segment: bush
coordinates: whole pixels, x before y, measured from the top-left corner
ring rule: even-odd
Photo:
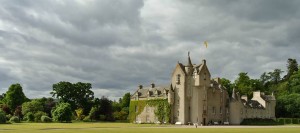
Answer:
[[[6,115],[6,120],[9,121],[11,119],[12,115],[11,114],[7,114],[9,115]]]
[[[87,116],[83,119],[84,122],[88,122],[92,120],[89,118],[91,117]]]
[[[47,116],[47,114],[45,112],[39,111],[35,113],[34,116],[34,121],[37,122],[41,121],[41,117],[43,116]]]
[[[34,114],[32,112],[28,112],[24,117],[24,120],[29,122],[33,122],[35,119],[34,118]]]
[[[53,120],[56,121],[63,122],[63,121],[67,122],[71,122],[72,116],[73,116],[71,106],[69,103],[61,103],[57,105],[52,111]]]
[[[6,117],[4,111],[3,112],[0,108],[0,124],[2,124],[6,123]]]
[[[261,119],[255,118],[257,119],[244,119],[241,124],[242,125],[280,125],[281,123],[277,121],[275,121],[272,119]]]
[[[297,118],[293,118],[292,121],[293,124],[299,124],[298,119]]]
[[[49,117],[44,115],[41,117],[41,121],[44,122],[52,122],[52,119]]]
[[[278,122],[283,125],[284,123],[285,125],[284,118],[278,118],[277,121]]]
[[[20,122],[18,117],[14,116],[12,117],[11,117],[9,121],[12,123],[19,123]]]
[[[292,124],[292,119],[288,118],[285,118],[285,124]]]

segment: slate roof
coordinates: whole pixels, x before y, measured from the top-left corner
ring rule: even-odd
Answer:
[[[276,100],[274,96],[272,95],[261,95],[261,98],[265,100],[266,101]]]
[[[264,108],[258,101],[254,100],[249,100],[247,101],[243,99],[241,99],[241,100],[244,105],[245,106],[249,108],[255,108],[260,109],[264,109]]]
[[[164,93],[168,94],[168,93],[170,89],[170,87],[158,86],[153,88],[151,87],[147,87],[140,89],[139,89],[131,96],[136,96],[137,92],[138,93],[138,97],[141,98],[147,98],[148,96],[151,97],[164,97]]]

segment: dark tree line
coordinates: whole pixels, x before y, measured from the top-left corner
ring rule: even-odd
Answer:
[[[92,90],[92,85],[89,83],[84,83],[80,82],[76,83],[72,83],[63,81],[53,85],[53,90],[51,93],[54,98],[40,98],[31,100],[27,98],[23,92],[22,88],[20,84],[13,84],[9,87],[8,91],[0,96],[0,107],[1,115],[5,114],[5,118],[8,120],[12,119],[16,117],[20,120],[26,121],[45,122],[53,121],[51,120],[62,122],[69,122],[72,120],[78,120],[93,121],[97,120],[106,121],[123,120],[127,120],[128,115],[128,111],[130,99],[130,93],[126,93],[119,101],[112,101],[105,97],[97,98],[94,97],[94,93]]]

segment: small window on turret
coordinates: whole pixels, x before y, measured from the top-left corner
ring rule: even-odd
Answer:
[[[176,83],[179,84],[180,84],[180,74],[177,75]]]
[[[206,73],[204,73],[203,78],[205,81],[206,79]]]

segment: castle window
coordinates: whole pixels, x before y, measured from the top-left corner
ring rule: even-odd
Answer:
[[[206,73],[204,73],[203,78],[205,81],[206,79]]]
[[[149,123],[150,121],[148,114],[146,117],[146,122]]]
[[[179,84],[180,84],[180,74],[178,74],[177,77],[176,83]]]
[[[179,111],[177,111],[177,115],[179,118]]]
[[[216,112],[215,107],[212,107],[212,113],[215,114]]]
[[[223,93],[221,93],[220,97],[220,101],[222,104],[223,100]]]
[[[197,77],[197,71],[195,70],[193,75],[195,80]]]
[[[220,114],[222,114],[222,107],[220,107]]]

